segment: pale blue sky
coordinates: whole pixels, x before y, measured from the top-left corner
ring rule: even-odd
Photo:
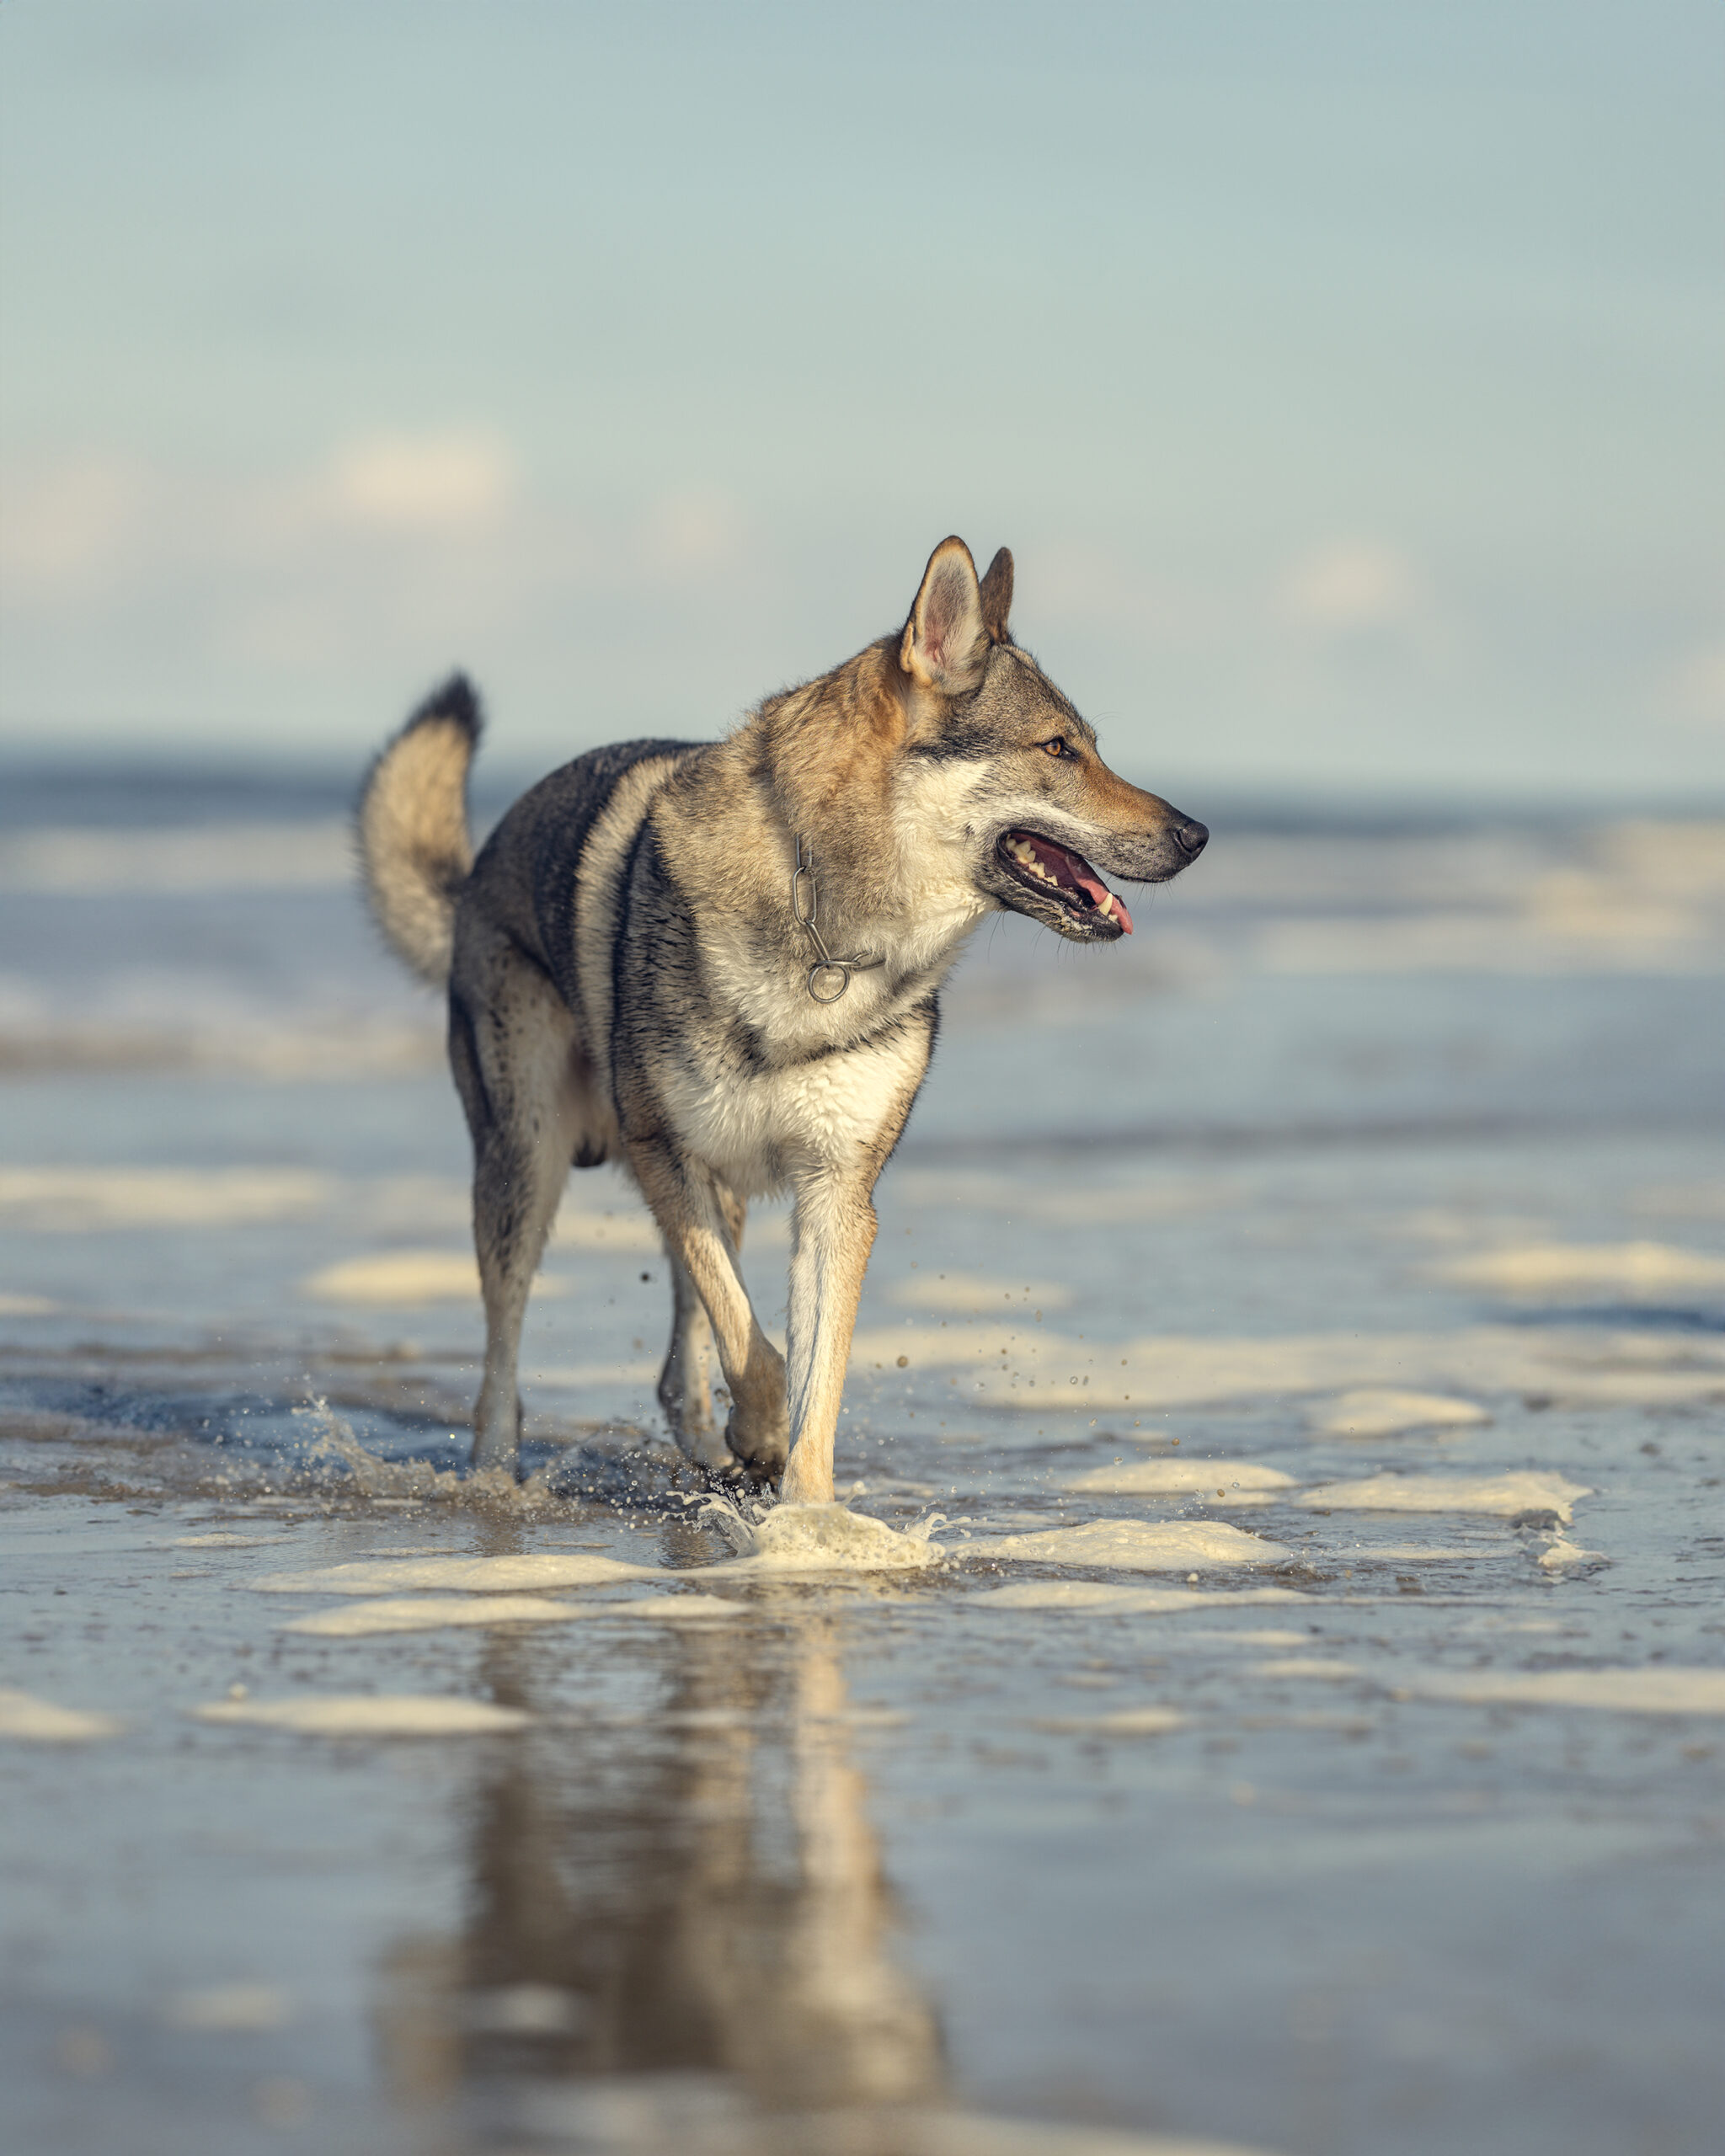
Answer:
[[[360,755],[430,680],[459,659],[489,693],[500,754],[545,758],[640,730],[711,733],[766,688],[832,663],[903,616],[928,548],[948,530],[1018,556],[1017,625],[1136,776],[1253,786],[1665,791],[1725,787],[1725,626],[1721,618],[1722,152],[1725,19],[1715,4],[1211,0],[1167,5],[722,7],[8,0],[0,11],[0,446],[5,583],[0,730],[15,749],[97,739]]]

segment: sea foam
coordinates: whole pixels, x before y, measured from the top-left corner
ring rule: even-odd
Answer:
[[[1144,1571],[1178,1571],[1286,1561],[1295,1554],[1290,1549],[1220,1523],[1204,1521],[1161,1522],[1095,1520],[1080,1525],[973,1541],[962,1546],[964,1557],[987,1556],[1012,1561]]]
[[[1572,1519],[1573,1501],[1593,1493],[1589,1486],[1573,1484],[1558,1474],[1524,1470],[1495,1476],[1402,1476],[1385,1474],[1358,1481],[1332,1483],[1310,1489],[1290,1502],[1306,1508],[1415,1512],[1461,1512],[1511,1517],[1525,1512],[1551,1513],[1566,1524]]]
[[[879,1520],[836,1503],[808,1505],[777,1503],[750,1515],[717,1497],[708,1502],[705,1517],[731,1542],[735,1555],[716,1568],[729,1577],[745,1572],[789,1575],[837,1572],[922,1570],[943,1563],[948,1552],[931,1539],[940,1521],[937,1515],[901,1531]]]

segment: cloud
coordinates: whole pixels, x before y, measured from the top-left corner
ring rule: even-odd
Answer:
[[[642,536],[642,552],[645,566],[684,574],[713,570],[734,560],[745,543],[744,526],[734,504],[717,494],[681,494],[662,499],[648,514]]]
[[[738,602],[779,588],[787,574],[729,495],[687,486],[596,502],[567,487],[534,486],[529,462],[499,430],[458,422],[436,430],[367,430],[337,438],[296,463],[243,467],[119,458],[99,445],[69,445],[60,456],[10,460],[0,474],[1,632],[7,654],[0,729],[35,734],[67,724],[130,727],[152,711],[201,728],[255,727],[294,704],[329,712],[394,696],[457,657],[549,684],[574,675],[607,685],[596,697],[663,729],[664,714],[716,678],[723,712],[772,678],[754,645],[772,609]]]
[[[0,574],[12,597],[51,600],[91,593],[109,581],[137,536],[147,490],[146,475],[127,460],[87,452],[11,472],[0,493]]]
[[[510,504],[514,493],[514,468],[506,446],[493,435],[479,433],[447,433],[420,435],[382,435],[358,440],[337,453],[328,470],[324,499],[339,520],[393,530],[451,532],[495,522]]]
[[[1669,680],[1668,702],[1679,718],[1695,725],[1725,726],[1725,640],[1693,650],[1674,668]]]
[[[1131,549],[1067,537],[1055,540],[1023,555],[1018,563],[1019,590],[1025,596],[1020,616],[1027,622],[1053,622],[1081,629],[1098,627],[1120,630],[1162,645],[1204,644],[1223,632],[1231,611],[1226,600],[1193,575],[1144,563]]]
[[[1404,554],[1381,542],[1352,540],[1320,547],[1296,561],[1285,574],[1278,592],[1278,612],[1284,622],[1296,628],[1328,637],[1405,626],[1421,611],[1422,581]]]

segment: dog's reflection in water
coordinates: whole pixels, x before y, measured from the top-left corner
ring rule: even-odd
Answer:
[[[881,1873],[832,1620],[798,1606],[798,1590],[785,1588],[730,1623],[655,1627],[628,1652],[660,1666],[661,1708],[640,1718],[540,1731],[502,1744],[473,1795],[465,1917],[457,1937],[405,1940],[387,1959],[377,2020],[386,2071],[399,2100],[422,2115],[427,2150],[541,2147],[640,2153],[816,2148],[836,2112],[882,2116],[938,2100],[943,2075],[935,2016],[892,1956],[893,1899]],[[544,1667],[547,1640],[493,1634],[485,1672],[499,1703],[537,1707],[527,1669]]]

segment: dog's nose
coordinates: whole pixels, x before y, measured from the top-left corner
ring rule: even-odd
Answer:
[[[1172,835],[1178,845],[1189,858],[1195,858],[1203,850],[1207,843],[1210,833],[1207,826],[1194,819],[1188,819],[1175,827]]]

